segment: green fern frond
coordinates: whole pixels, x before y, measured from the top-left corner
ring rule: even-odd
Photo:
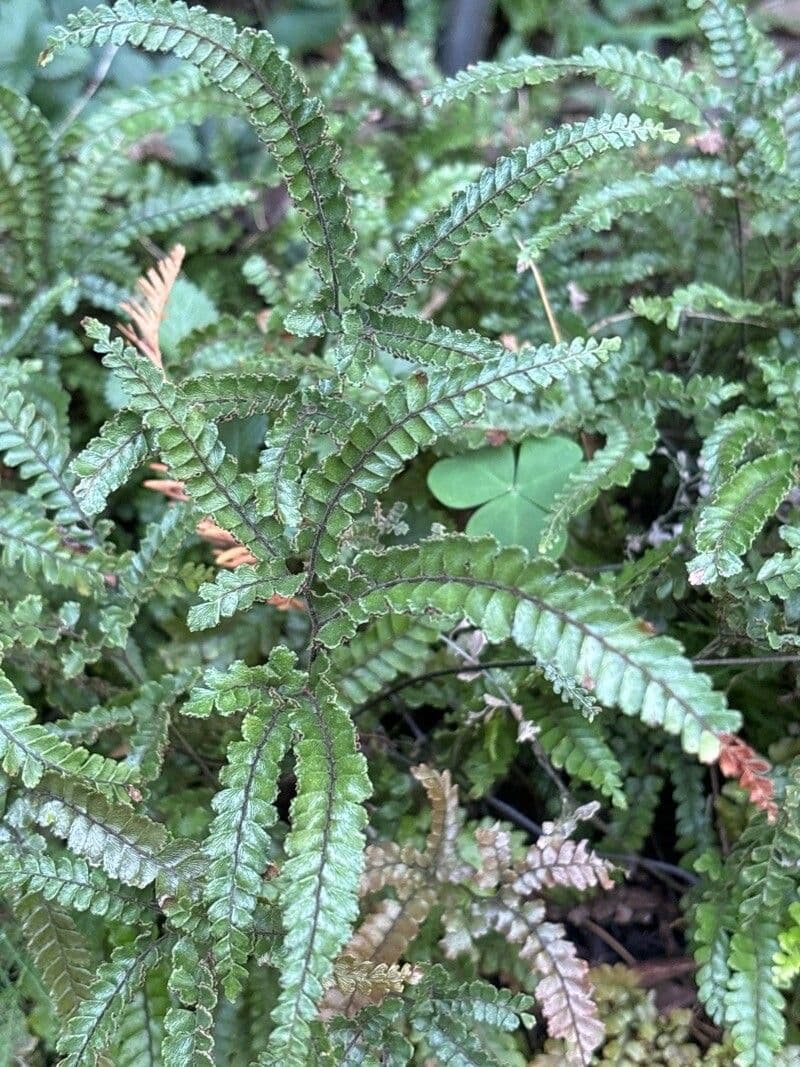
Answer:
[[[768,1067],[775,1062],[774,1053],[782,1048],[785,1026],[783,1015],[784,997],[773,980],[773,960],[778,950],[777,927],[774,922],[762,920],[736,932],[731,939],[730,959],[733,971],[724,994],[725,1008],[725,1022],[729,1026],[734,1046],[737,1050],[736,1064],[740,1067]]]
[[[196,945],[187,938],[181,938],[172,949],[172,966],[167,987],[180,1006],[173,1004],[168,1010],[165,1021],[165,1036],[162,1050],[164,1067],[185,1067],[188,1063],[195,1067],[212,1067],[217,1062],[214,1057],[215,1010],[217,1002],[217,995],[212,972],[206,959],[201,956]]]
[[[673,57],[665,60],[644,52],[633,52],[617,45],[606,45],[599,48],[589,47],[581,53],[561,59],[542,56],[520,56],[501,62],[481,62],[467,68],[433,89],[428,96],[428,102],[438,106],[479,93],[507,92],[521,87],[545,84],[564,78],[580,76],[593,78],[598,84],[637,107],[651,107],[662,110],[676,119],[696,124],[703,122],[703,108],[707,105],[710,89],[699,74],[685,70],[679,61]]]
[[[18,776],[28,788],[37,785],[45,772],[52,771],[93,784],[99,789],[113,792],[136,778],[135,769],[79,747],[74,747],[45,726],[35,722],[36,711],[24,702],[13,685],[4,674],[0,673],[0,754],[4,771],[13,776]]]
[[[504,354],[471,367],[445,368],[415,375],[391,388],[369,415],[350,428],[349,435],[318,469],[310,471],[304,480],[303,512],[313,523],[312,529],[301,532],[299,544],[310,549],[309,573],[314,574],[318,557],[328,561],[335,558],[338,540],[349,528],[363,504],[362,491],[375,493],[384,488],[416,453],[481,412],[489,396],[502,400],[530,395],[573,372],[596,366],[620,345],[614,340],[599,343],[577,339],[569,344],[547,345]]]
[[[780,54],[755,28],[749,19],[744,5],[735,0],[687,0],[687,7],[700,10],[699,25],[709,42],[712,60],[721,77],[734,80],[746,90],[751,89],[761,76],[773,73],[780,60]]]
[[[598,720],[590,721],[577,709],[570,706],[563,706],[550,710],[540,710],[537,705],[530,713],[533,721],[539,729],[537,739],[555,767],[566,770],[569,775],[592,786],[611,800],[615,807],[623,808],[627,807],[622,778],[622,767],[607,742]]]
[[[578,227],[585,227],[594,232],[608,231],[623,214],[643,214],[662,211],[675,197],[688,192],[704,193],[711,188],[721,189],[734,183],[736,171],[718,160],[680,160],[673,164],[660,166],[650,173],[642,173],[610,183],[582,195],[572,207],[560,214],[556,221],[537,230],[533,237],[522,245],[520,260],[535,258],[557,241]]]
[[[693,283],[688,286],[677,288],[667,297],[635,297],[631,302],[631,308],[639,315],[655,323],[665,323],[670,330],[677,330],[683,317],[716,317],[723,321],[750,323],[768,328],[792,321],[795,315],[775,302],[766,303],[734,297],[714,285],[707,283]]]
[[[457,259],[466,243],[487,233],[534,195],[540,187],[581,166],[592,157],[608,151],[630,148],[647,141],[661,139],[675,142],[677,134],[657,123],[636,116],[615,115],[564,126],[532,145],[518,149],[483,172],[476,181],[455,195],[450,205],[435,215],[402,245],[400,251],[390,256],[367,291],[367,302],[377,307],[391,307],[417,295],[419,288]]]
[[[93,221],[100,214],[104,200],[115,179],[129,163],[128,148],[138,141],[156,132],[167,132],[182,123],[199,123],[213,115],[221,115],[237,110],[236,103],[208,83],[198,70],[189,68],[165,78],[155,78],[146,85],[129,89],[103,102],[104,106],[85,116],[64,137],[64,148],[68,158],[64,171],[62,199],[63,221],[57,238],[67,259],[75,255],[75,246],[84,246]]]
[[[178,232],[188,222],[250,203],[256,198],[254,193],[247,185],[232,183],[220,183],[211,185],[199,185],[158,196],[119,212],[111,212],[103,226],[96,234],[98,240],[113,247],[126,248],[136,240],[165,232]]]
[[[796,477],[794,459],[791,453],[785,451],[763,456],[742,466],[718,487],[710,501],[702,508],[696,530],[695,543],[699,553],[687,563],[691,584],[712,584],[721,577],[730,577],[743,569],[741,556],[747,551],[766,522],[776,509],[794,483]]]
[[[29,483],[26,488],[29,495],[40,500],[46,508],[55,512],[55,521],[67,527],[82,523],[91,529],[90,519],[84,513],[74,491],[74,479],[68,468],[69,449],[67,441],[59,439],[57,432],[39,413],[33,403],[26,403],[22,393],[15,391],[0,392],[0,448],[6,466],[17,468],[20,476]]]
[[[184,843],[171,837],[162,825],[120,803],[112,803],[99,793],[86,788],[74,789],[69,782],[60,783],[52,778],[46,778],[31,799],[33,814],[39,825],[66,841],[68,848],[77,855],[85,858],[92,867],[101,867],[108,876],[135,888],[143,888],[158,879],[165,888],[173,893],[180,883],[193,874],[193,867]]]
[[[275,1025],[263,1063],[305,1067],[309,1029],[334,959],[346,941],[358,912],[358,889],[363,861],[363,828],[367,819],[362,804],[371,791],[364,758],[357,750],[353,724],[323,674],[324,657],[316,662],[315,690],[304,695],[291,715],[292,728],[301,736],[296,745],[298,788],[291,810],[292,827],[285,844],[287,857],[277,881],[285,935],[280,971],[282,990],[273,1014]]]
[[[164,939],[153,941],[149,934],[143,934],[135,941],[115,949],[109,961],[101,966],[94,981],[84,991],[83,997],[61,1033],[58,1044],[64,1067],[90,1067],[100,1062],[101,1054],[109,1047],[120,1025],[124,1011],[136,992],[144,984],[148,972],[165,956],[168,944]]]
[[[203,374],[185,380],[180,386],[188,403],[202,408],[207,418],[216,421],[223,421],[235,418],[239,419],[283,409],[296,391],[298,385],[291,377],[279,378],[270,375],[243,372],[234,374]]]
[[[85,940],[68,911],[56,901],[47,899],[39,893],[30,890],[14,903],[14,912],[22,927],[28,952],[62,1022],[69,1020],[79,1008],[94,969],[94,963]]]
[[[6,567],[20,565],[23,572],[31,577],[41,577],[48,583],[73,589],[82,595],[102,596],[108,582],[113,580],[111,573],[111,561],[99,549],[84,553],[82,545],[75,545],[74,550],[67,544],[54,523],[43,516],[23,498],[11,493],[0,493],[2,508],[0,515],[0,543],[3,547],[3,560]]]
[[[74,493],[85,514],[93,518],[103,511],[111,493],[122,486],[134,470],[147,458],[149,447],[139,416],[129,411],[122,411],[114,418],[105,423],[101,430],[70,463],[69,469],[79,480],[75,486]]]
[[[289,746],[291,735],[286,698],[279,693],[278,687],[294,673],[291,668],[292,657],[274,653],[266,667],[252,669],[249,680],[255,698],[242,723],[241,738],[228,746],[227,763],[220,776],[221,788],[213,800],[215,815],[202,850],[208,864],[204,894],[211,926],[214,964],[228,998],[235,1001],[248,977],[246,967],[256,904],[263,888],[262,877],[273,851],[268,831],[277,819],[275,805],[281,761]]]
[[[353,634],[358,625],[379,614],[431,608],[451,617],[466,617],[495,643],[512,638],[521,649],[543,663],[551,662],[564,674],[596,693],[601,702],[680,736],[683,748],[709,763],[718,756],[720,733],[735,731],[740,716],[727,708],[723,695],[713,690],[707,677],[693,671],[676,641],[663,636],[653,637],[604,591],[572,574],[563,573],[544,561],[531,562],[523,551],[516,549],[497,550],[490,539],[472,541],[458,537],[433,539],[412,550],[392,549],[381,554],[365,553],[357,558],[358,572],[363,576],[350,591],[339,590],[339,605],[320,621],[319,638],[331,647]]]
[[[73,299],[76,283],[73,279],[65,278],[52,287],[41,290],[32,297],[20,314],[15,324],[8,329],[0,340],[0,359],[7,360],[19,358],[32,352],[39,337],[49,323],[56,308]]]
[[[16,167],[19,173],[15,183],[21,192],[18,201],[18,211],[5,221],[12,240],[20,249],[20,257],[29,286],[45,280],[51,271],[51,245],[50,222],[53,204],[57,202],[59,169],[50,129],[38,109],[7,86],[0,86],[0,129],[7,138],[14,153]]]
[[[320,102],[307,94],[306,87],[292,66],[282,58],[268,32],[238,31],[233,21],[166,0],[121,0],[112,8],[102,6],[67,17],[67,28],[52,33],[39,61],[45,64],[70,44],[93,45],[130,43],[147,51],[170,52],[198,67],[224,93],[232,94],[243,107],[257,136],[273,153],[290,193],[306,220],[304,232],[311,249],[311,262],[330,290],[331,303],[335,311],[359,279],[352,258],[355,240],[350,227],[347,204],[338,172],[338,149],[329,138]]]
[[[376,620],[373,624],[357,634],[350,642],[334,650],[331,655],[331,680],[352,706],[357,707],[382,690],[400,675],[414,675],[430,652],[431,645],[439,635],[439,630],[433,623],[421,622],[403,615],[388,615]]]
[[[82,858],[71,856],[65,852],[55,855],[43,851],[44,842],[40,837],[35,848],[25,842],[10,841],[0,844],[0,852],[3,862],[0,871],[0,886],[5,891],[31,892],[64,908],[127,924],[141,923],[147,912],[146,902],[114,885],[98,870],[90,868]]]
[[[192,606],[186,619],[191,630],[207,629],[218,624],[220,619],[230,617],[240,611],[246,610],[258,601],[266,601],[275,596],[288,598],[299,592],[303,579],[303,575],[286,575],[282,564],[271,562],[253,566],[243,565],[229,571],[221,569],[213,582],[201,584],[199,591],[201,602]]]
[[[620,411],[598,427],[606,435],[606,442],[589,461],[572,471],[553,502],[539,541],[539,551],[546,555],[554,553],[564,542],[570,520],[592,505],[604,491],[613,487],[628,485],[637,470],[645,470],[649,467],[650,455],[658,442],[658,431],[652,413],[646,410],[636,411]]]

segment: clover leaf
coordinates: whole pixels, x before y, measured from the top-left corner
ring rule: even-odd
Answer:
[[[434,464],[428,475],[428,486],[435,497],[446,506],[460,509],[477,508],[467,523],[466,532],[471,535],[493,534],[500,543],[535,549],[553,501],[571,473],[581,464],[582,456],[579,446],[567,438],[554,435],[543,439],[528,439],[516,450],[510,443],[499,447],[488,447],[462,455],[443,459]],[[563,551],[563,542],[556,551]]]

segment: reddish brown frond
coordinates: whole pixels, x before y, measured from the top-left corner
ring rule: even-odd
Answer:
[[[120,304],[120,309],[129,315],[134,325],[118,324],[119,331],[146,356],[158,369],[163,370],[163,362],[159,342],[159,329],[163,321],[166,307],[171,291],[180,271],[186,251],[182,244],[176,244],[166,256],[139,278],[136,284],[138,295]]]
[[[778,808],[774,798],[774,783],[769,774],[771,764],[739,737],[726,733],[720,737],[721,745],[719,759],[720,770],[726,777],[735,778],[742,789],[746,791],[752,803],[765,812],[770,823],[776,821]]]

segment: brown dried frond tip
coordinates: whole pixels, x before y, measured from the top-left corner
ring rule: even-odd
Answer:
[[[163,362],[159,344],[159,331],[171,291],[180,271],[185,255],[185,247],[177,243],[167,255],[137,280],[136,287],[139,295],[121,303],[120,308],[131,317],[132,325],[118,324],[119,331],[146,356],[159,370],[163,370]]]
[[[774,798],[774,783],[768,773],[771,769],[770,763],[736,735],[725,734],[720,737],[721,745],[719,759],[720,769],[725,776],[737,779],[739,786],[747,792],[752,803],[766,813],[768,822],[773,823],[777,817],[778,808]]]

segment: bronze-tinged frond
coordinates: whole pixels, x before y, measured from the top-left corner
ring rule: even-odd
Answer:
[[[159,332],[171,291],[180,272],[186,251],[183,245],[177,243],[165,257],[138,279],[136,286],[138,294],[120,304],[121,310],[130,316],[133,325],[118,324],[118,329],[135,347],[159,369],[163,371],[163,363],[159,340]]]

